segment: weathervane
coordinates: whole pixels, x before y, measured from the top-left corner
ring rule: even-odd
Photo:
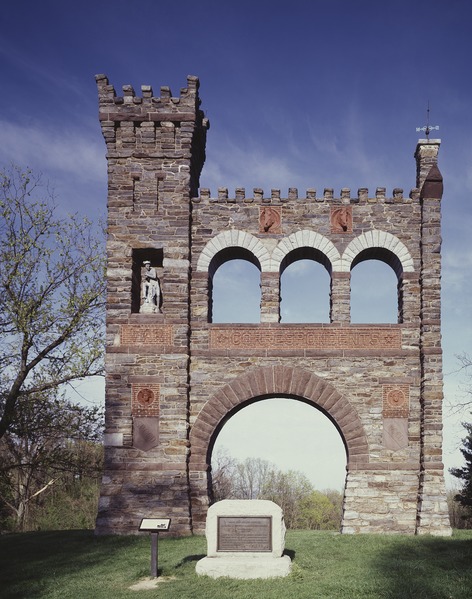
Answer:
[[[439,126],[430,126],[429,123],[429,115],[430,111],[429,102],[428,100],[427,117],[427,125],[424,127],[419,128],[417,127],[415,132],[419,132],[424,131],[429,142],[429,133],[433,130],[439,130]]]

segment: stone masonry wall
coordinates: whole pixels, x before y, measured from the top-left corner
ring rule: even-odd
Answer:
[[[348,458],[342,532],[429,532],[449,535],[441,458],[442,367],[440,349],[440,199],[437,163],[438,140],[421,140],[417,150],[417,187],[406,196],[397,187],[390,196],[380,187],[371,196],[365,188],[355,195],[343,188],[337,198],[329,187],[319,194],[311,188],[300,198],[297,188],[290,188],[286,199],[275,189],[266,196],[258,187],[249,198],[241,188],[232,197],[221,187],[214,198],[208,189],[198,190],[200,173],[205,157],[205,139],[208,122],[199,108],[198,79],[192,76],[178,98],[165,87],[156,98],[149,86],[143,86],[141,98],[127,85],[119,97],[104,75],[98,75],[100,119],[108,153],[108,273],[105,465],[96,531],[100,533],[135,533],[142,516],[172,517],[172,534],[180,535],[203,531],[209,499],[211,450],[222,424],[238,409],[254,400],[279,396],[301,399],[324,411],[336,425],[344,441]],[[331,275],[330,324],[285,324],[280,322],[280,274],[292,260],[309,257],[322,263]],[[211,280],[222,261],[238,257],[250,258],[261,270],[261,324],[212,324],[211,319]],[[380,259],[390,265],[398,277],[399,317],[397,325],[355,325],[350,323],[350,270],[359,260]],[[158,294],[148,295],[150,275]]]
[[[191,528],[188,494],[188,387],[189,331],[188,321],[190,196],[198,187],[198,180],[205,154],[204,138],[208,124],[199,108],[198,80],[191,76],[178,98],[174,98],[168,88],[161,88],[161,97],[155,97],[150,86],[142,86],[142,97],[136,97],[131,86],[123,86],[123,96],[117,96],[104,75],[97,77],[100,106],[100,120],[108,152],[108,274],[105,466],[97,523],[97,533],[136,533],[141,517],[158,512],[171,513],[173,534],[188,534]],[[158,274],[163,302],[150,312],[143,312],[140,299],[143,277],[142,264],[148,259]]]

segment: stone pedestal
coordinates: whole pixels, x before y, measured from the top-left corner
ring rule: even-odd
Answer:
[[[196,574],[209,576],[213,578],[224,577],[243,579],[282,577],[290,574],[291,562],[289,556],[283,555],[285,544],[285,526],[281,508],[271,501],[263,500],[224,500],[209,507],[206,526],[207,549],[208,555],[196,564]]]

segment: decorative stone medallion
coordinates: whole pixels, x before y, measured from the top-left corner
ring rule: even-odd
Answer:
[[[159,408],[160,388],[160,384],[150,384],[146,385],[132,385],[132,416],[159,416]]]
[[[383,414],[384,418],[398,418],[400,417],[407,418],[409,414],[409,385],[383,385]]]
[[[259,208],[259,233],[274,234],[281,234],[282,230],[281,225],[282,211],[281,207],[268,206],[264,206]]]
[[[342,207],[331,208],[330,216],[331,232],[334,233],[352,233],[352,206],[340,206]]]

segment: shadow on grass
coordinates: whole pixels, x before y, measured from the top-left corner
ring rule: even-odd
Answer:
[[[0,552],[2,556],[0,568],[0,586],[2,599],[19,599],[41,597],[52,579],[59,585],[62,578],[85,577],[92,570],[108,569],[115,560],[116,554],[142,545],[142,539],[137,537],[95,537],[92,531],[73,530],[12,534],[0,536]]]
[[[381,551],[375,559],[373,564],[383,581],[382,586],[384,590],[380,596],[389,599],[409,599],[470,599],[472,595],[472,539],[426,537],[422,536],[399,540],[390,544],[388,548]]]
[[[194,554],[196,555],[191,555],[187,556],[180,561],[176,566],[176,568],[180,568],[190,562],[196,562],[206,557],[206,554]]]
[[[296,553],[296,551],[291,549],[285,549],[283,554],[289,556],[292,562],[294,561]]]

